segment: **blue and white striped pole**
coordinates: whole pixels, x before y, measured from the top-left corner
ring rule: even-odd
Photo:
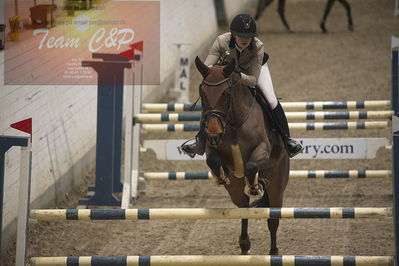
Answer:
[[[276,256],[254,255],[187,255],[185,256],[98,256],[76,257],[35,257],[31,258],[31,265],[36,266],[98,266],[102,265],[113,266],[119,266],[123,265],[132,266],[176,266],[180,265],[189,266],[210,266],[214,265],[225,266],[291,266],[316,265],[334,265],[357,266],[367,266],[371,265],[378,266],[393,266],[393,258],[390,256],[293,256]]]

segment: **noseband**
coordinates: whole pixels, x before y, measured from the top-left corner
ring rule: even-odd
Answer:
[[[204,84],[210,87],[215,87],[220,85],[226,82],[228,82],[229,87],[228,87],[231,91],[229,98],[229,103],[228,107],[227,112],[220,111],[215,109],[209,110],[204,113],[205,127],[208,139],[211,146],[218,146],[222,138],[226,131],[226,127],[233,129],[237,129],[241,127],[246,121],[249,117],[255,103],[255,95],[252,101],[251,106],[244,118],[240,123],[233,123],[233,118],[231,114],[233,104],[234,96],[234,89],[239,80],[233,84],[229,77],[217,82],[209,82],[204,79],[201,85]],[[221,133],[214,137],[210,137],[207,127],[208,119],[210,117],[215,117],[219,121],[222,126],[222,133]]]

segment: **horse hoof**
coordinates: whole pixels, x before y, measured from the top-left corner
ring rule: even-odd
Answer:
[[[247,186],[246,186],[244,190],[244,193],[249,197],[252,199],[256,200],[262,198],[264,194],[264,191],[262,186],[251,187]]]
[[[229,178],[225,177],[227,178],[223,179],[216,178],[216,183],[215,181],[216,186],[219,186],[217,187],[224,185],[230,185],[231,182]]]
[[[224,183],[222,180],[216,180],[215,183],[216,186],[219,187],[223,185],[225,185],[225,181]]]
[[[320,22],[320,27],[323,33],[327,33],[327,30],[323,22],[321,24]]]
[[[250,250],[246,250],[248,251],[241,251],[241,255],[249,255],[250,254]]]
[[[349,24],[348,26],[348,30],[352,32],[354,31],[354,29],[353,24]]]
[[[270,255],[279,255],[279,251],[278,248],[272,248],[274,249],[270,249],[269,254]]]

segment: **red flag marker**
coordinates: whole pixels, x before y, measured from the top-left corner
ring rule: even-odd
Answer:
[[[29,134],[31,135],[31,142],[32,140],[32,118],[28,118],[28,119],[23,120],[12,124],[10,125],[11,127]]]
[[[138,41],[140,42],[133,43],[129,45],[132,48],[128,50],[120,53],[119,55],[123,56],[124,57],[129,59],[134,60],[134,55],[135,55],[134,51],[137,50],[143,52],[143,41]]]
[[[143,52],[143,41],[139,41],[139,42],[134,43],[129,46],[132,48],[138,50],[142,52]]]

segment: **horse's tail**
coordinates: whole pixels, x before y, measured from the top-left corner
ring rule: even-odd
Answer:
[[[262,187],[263,187],[264,192],[263,196],[259,199],[254,201],[251,203],[250,204],[251,209],[253,207],[257,208],[270,207],[270,203],[268,194],[267,193],[266,186],[267,188],[266,181],[261,178],[259,178],[259,182]]]

